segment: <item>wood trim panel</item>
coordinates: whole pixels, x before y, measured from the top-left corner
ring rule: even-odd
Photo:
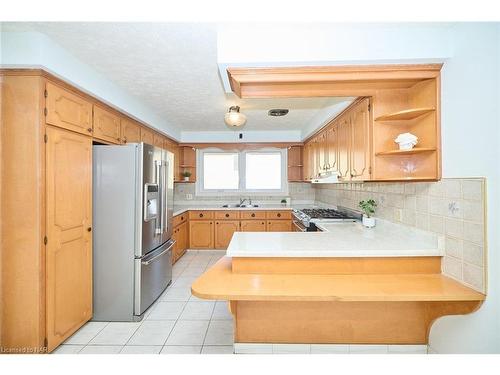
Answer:
[[[191,147],[196,149],[213,148],[217,148],[225,150],[249,150],[265,148],[271,147],[278,148],[286,148],[294,146],[301,146],[304,144],[301,142],[286,143],[268,142],[270,143],[263,142],[258,143],[185,143],[179,144],[179,147]]]
[[[398,274],[441,274],[441,257],[375,257],[343,258],[294,258],[238,257],[232,259],[232,272],[242,274],[265,274],[340,275]]]
[[[378,89],[408,88],[420,81],[437,77],[443,64],[413,64],[403,65],[374,65],[291,67],[263,68],[254,67],[250,68],[228,68],[227,72],[232,91],[241,98],[286,97],[361,96],[370,96]]]
[[[481,301],[421,302],[288,302],[230,301],[235,304],[230,309],[235,312],[235,342],[242,343],[306,343],[329,344],[428,344],[430,328],[437,318],[447,315],[460,315],[472,313],[481,305]]]
[[[27,347],[35,352],[44,352],[45,324],[45,254],[43,240],[45,233],[45,170],[44,121],[43,110],[45,103],[43,95],[45,84],[38,74],[25,76],[13,75],[3,75],[3,69],[0,73],[0,96],[2,102],[0,136],[0,178],[2,182],[0,194],[0,343],[3,353],[16,351]]]

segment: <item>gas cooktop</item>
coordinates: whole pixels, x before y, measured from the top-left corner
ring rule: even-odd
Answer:
[[[293,211],[294,221],[298,227],[300,227],[308,231],[317,231],[315,223],[338,222],[344,222],[361,220],[361,214],[357,212],[344,207],[338,206],[336,209],[332,208],[319,208],[303,209],[299,210],[295,209]]]

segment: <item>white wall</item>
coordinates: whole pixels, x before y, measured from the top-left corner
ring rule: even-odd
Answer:
[[[151,109],[102,75],[77,59],[45,35],[37,32],[4,32],[0,34],[1,44],[0,66],[7,67],[26,67],[43,68],[88,93],[100,99],[110,105],[128,114],[132,117],[142,121],[162,132],[176,139],[180,139],[180,132],[165,119],[159,117]]]
[[[433,326],[430,338],[431,347],[439,353],[473,353],[500,352],[500,244],[499,235],[500,219],[497,210],[499,206],[500,147],[499,92],[500,27],[496,24],[478,24],[360,25],[276,25],[259,27],[244,25],[225,25],[219,28],[218,61],[220,66],[256,66],[269,65],[278,66],[328,64],[366,64],[378,62],[397,62],[401,63],[443,61],[445,65],[442,71],[442,121],[443,177],[487,176],[488,233],[487,237],[488,247],[489,290],[487,300],[479,311],[471,315],[441,318]]]

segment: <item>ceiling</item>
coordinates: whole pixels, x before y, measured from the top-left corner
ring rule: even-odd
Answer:
[[[228,130],[223,120],[225,113],[231,105],[239,105],[248,119],[244,131],[283,131],[300,130],[306,136],[344,109],[354,98],[241,99],[230,93],[225,93],[217,66],[217,24],[149,23],[2,23],[5,31],[37,31],[45,34],[79,59],[140,100],[182,132],[218,132]],[[272,108],[285,108],[291,110],[285,117],[269,117],[266,112]]]

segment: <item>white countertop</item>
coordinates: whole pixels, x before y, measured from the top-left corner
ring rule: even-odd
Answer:
[[[251,211],[260,210],[290,210],[293,208],[297,208],[297,206],[284,206],[280,204],[261,204],[257,207],[222,207],[223,204],[215,204],[205,205],[196,204],[192,205],[174,205],[173,212],[173,216],[176,216],[185,212],[189,210],[247,210]]]
[[[419,256],[444,256],[444,238],[433,233],[379,219],[376,227],[368,229],[358,222],[336,223],[319,225],[324,232],[236,232],[233,236],[227,251],[226,255],[232,257],[384,257]]]

